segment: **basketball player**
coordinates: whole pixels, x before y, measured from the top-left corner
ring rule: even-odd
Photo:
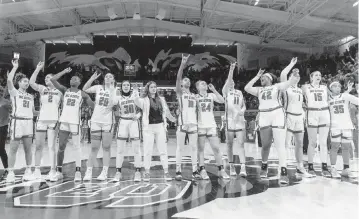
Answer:
[[[51,169],[46,179],[49,180],[55,176],[56,172],[56,153],[55,149],[56,133],[56,129],[59,116],[59,109],[62,98],[62,93],[54,87],[50,80],[53,74],[46,75],[45,80],[45,86],[37,84],[36,81],[38,75],[40,71],[44,66],[44,62],[39,62],[35,70],[30,79],[29,85],[36,91],[40,93],[40,101],[41,105],[38,120],[36,126],[36,136],[35,164],[34,179],[41,179],[41,173],[40,168],[43,148],[45,144],[46,134],[47,134],[48,143]],[[66,69],[63,71],[69,71]]]
[[[104,85],[98,85],[90,86],[97,78],[102,74],[95,72],[84,86],[83,91],[87,93],[96,93],[94,110],[90,121],[91,137],[91,151],[88,158],[87,169],[83,181],[91,181],[92,177],[92,170],[93,166],[96,161],[97,155],[102,141],[103,155],[103,168],[101,173],[97,178],[97,180],[102,181],[106,180],[108,176],[108,170],[110,162],[111,154],[110,156],[111,149],[113,124],[114,120],[114,115],[112,109],[112,102],[115,95],[115,89],[114,84],[115,82],[113,74],[107,73],[104,78]]]
[[[12,63],[13,67],[8,76],[7,81],[8,90],[11,98],[12,103],[11,124],[10,132],[11,136],[9,158],[9,171],[5,182],[13,183],[15,180],[15,175],[13,170],[16,160],[16,155],[19,145],[21,139],[23,144],[25,155],[26,165],[26,169],[22,179],[26,181],[32,180],[32,172],[31,168],[32,160],[32,151],[31,151],[33,132],[33,118],[35,110],[34,109],[34,97],[30,94],[26,92],[29,86],[29,79],[22,75],[18,77],[17,81],[19,87],[17,90],[14,86],[13,81],[15,73],[18,68],[18,60],[13,60]]]
[[[10,114],[11,106],[11,101],[5,98],[5,90],[6,89],[1,86],[0,87],[0,157],[5,171],[4,172],[0,178],[0,182],[6,179],[8,172],[8,158],[7,153],[5,149],[6,141],[8,133],[8,127]]]
[[[308,173],[304,167],[303,160],[303,149],[304,127],[304,123],[303,98],[303,93],[296,83],[284,91],[284,99],[286,114],[286,125],[287,129],[286,142],[286,147],[288,148],[291,142],[291,138],[293,135],[295,142],[295,155],[297,163],[296,173],[304,177],[314,177],[314,175]],[[287,81],[287,76],[289,72],[294,66],[297,62],[297,58],[293,58],[290,63],[281,73],[281,82]],[[294,68],[290,74],[293,75],[300,79],[299,70],[298,68]]]
[[[189,141],[188,145],[189,145],[191,149],[192,167],[192,178],[197,180],[201,178],[198,171],[197,162],[197,142],[198,138],[197,131],[197,113],[196,98],[195,94],[191,93],[189,89],[191,84],[190,79],[186,77],[182,79],[183,74],[183,70],[185,66],[190,55],[186,56],[182,55],[182,61],[177,75],[176,88],[177,99],[179,100],[179,105],[178,126],[176,135],[177,137],[176,162],[176,174],[175,179],[179,181],[182,180],[181,166],[182,156],[185,148],[184,145],[187,133]]]
[[[58,81],[62,76],[70,72],[71,72],[71,68],[68,68],[63,71],[55,75],[50,79],[54,86],[64,94],[63,103],[63,107],[61,115],[59,120],[60,124],[59,139],[59,148],[57,154],[57,169],[55,177],[50,180],[53,181],[57,181],[63,179],[62,169],[64,158],[64,152],[66,148],[67,142],[71,133],[74,149],[74,153],[76,157],[76,167],[74,181],[81,181],[81,150],[80,139],[81,135],[80,131],[81,107],[83,100],[88,105],[93,108],[94,104],[90,98],[89,95],[79,89],[78,88],[81,83],[81,79],[77,76],[72,76],[70,83],[70,89],[60,84]]]
[[[272,139],[274,139],[274,143],[277,148],[279,159],[279,165],[281,168],[279,182],[282,184],[288,184],[289,182],[287,171],[286,157],[285,140],[286,133],[285,128],[285,116],[283,107],[280,99],[280,92],[299,82],[299,78],[294,75],[291,76],[289,81],[274,84],[275,76],[270,73],[262,74],[266,71],[260,69],[256,77],[253,78],[244,88],[246,92],[258,97],[259,101],[259,110],[258,125],[259,125],[262,148],[261,154],[262,156],[261,178],[266,178],[268,173],[268,163],[267,165]],[[252,87],[260,78],[262,87]]]
[[[164,178],[168,181],[172,180],[171,176],[168,172],[168,155],[167,150],[166,135],[167,125],[166,118],[173,122],[176,122],[176,119],[171,115],[166,102],[163,98],[159,96],[157,86],[155,82],[151,81],[146,84],[144,90],[143,97],[139,99],[137,88],[138,87],[134,88],[134,100],[136,105],[141,108],[143,113],[142,120],[143,134],[144,160],[145,174],[143,180],[146,182],[150,181],[151,176],[150,171],[153,149],[154,140],[156,140],[156,144],[160,155],[161,161],[164,171]]]
[[[235,176],[237,175],[233,161],[233,152],[234,136],[236,135],[237,140],[239,148],[239,155],[241,167],[239,175],[243,177],[247,176],[246,172],[245,163],[245,151],[244,147],[245,129],[245,122],[244,115],[246,108],[242,92],[234,88],[233,73],[237,63],[232,63],[230,67],[229,75],[225,84],[222,90],[223,96],[225,100],[225,120],[226,126],[227,152],[230,169],[230,175]]]
[[[198,152],[200,171],[201,178],[205,180],[210,179],[205,169],[204,162],[204,155],[205,139],[207,138],[211,147],[212,148],[219,172],[219,177],[226,179],[230,179],[228,175],[224,170],[222,158],[222,154],[219,148],[219,140],[217,136],[217,126],[214,117],[213,106],[214,108],[214,102],[220,103],[224,103],[224,98],[216,91],[215,87],[211,84],[207,85],[206,81],[196,81],[196,87],[199,94],[196,95],[197,102],[198,118]],[[214,93],[207,93],[208,89]]]
[[[342,145],[342,154],[344,167],[342,172],[342,176],[347,177],[353,177],[353,176],[349,168],[350,154],[349,150],[351,149],[352,133],[354,127],[352,121],[350,117],[349,106],[350,104],[359,105],[359,98],[352,95],[348,93],[341,93],[341,84],[337,81],[333,81],[335,82],[330,83],[329,87],[331,94],[329,97],[329,106],[331,118],[331,124],[330,128],[331,135],[331,139],[330,160],[332,165],[331,170],[332,177],[337,178],[341,177],[335,168],[339,146]]]
[[[114,179],[115,183],[116,182],[120,181],[122,175],[121,170],[123,163],[126,144],[126,141],[130,138],[133,150],[134,150],[134,163],[135,167],[134,182],[140,182],[142,177],[141,175],[142,157],[140,145],[140,122],[141,114],[135,104],[134,99],[135,94],[131,90],[131,85],[129,81],[123,81],[121,85],[121,91],[116,96],[113,104],[119,107],[119,117],[117,136],[117,144],[116,167],[116,173]]]
[[[328,169],[327,164],[327,155],[328,157],[327,148],[327,140],[329,132],[330,120],[330,115],[328,101],[328,94],[326,85],[321,85],[321,74],[319,71],[315,71],[310,74],[311,84],[302,86],[303,93],[306,100],[307,128],[309,144],[308,145],[308,172],[313,175],[315,175],[314,167],[313,162],[315,150],[317,143],[317,134],[319,135],[320,153],[321,160],[322,164],[322,175],[325,177],[332,177]]]

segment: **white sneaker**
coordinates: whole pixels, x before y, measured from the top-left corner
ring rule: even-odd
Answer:
[[[56,172],[55,174],[51,176],[50,180],[51,182],[55,182],[63,179],[63,174],[60,172]]]
[[[200,175],[203,180],[208,180],[209,178],[209,177],[205,169],[203,169],[200,171]]]
[[[56,175],[56,171],[53,169],[52,168],[46,176],[45,179],[46,181],[50,181],[50,179],[54,177]]]
[[[230,176],[236,176],[237,175],[234,164],[232,162],[230,165]]]
[[[140,182],[142,177],[141,172],[137,171],[136,170],[134,177],[134,182]]]
[[[35,171],[33,173],[33,179],[36,180],[41,179],[42,178],[40,168],[35,168]]]
[[[29,181],[33,180],[33,176],[32,171],[30,168],[26,168],[25,172],[22,179],[24,181]]]
[[[121,172],[116,172],[115,176],[113,180],[115,182],[119,182],[121,179],[121,174],[122,176]]]
[[[75,173],[74,180],[76,182],[82,181],[81,172],[80,171],[76,171]]]
[[[347,168],[343,170],[341,174],[341,176],[349,178],[355,178],[355,177],[351,171],[350,172],[350,168]]]
[[[15,175],[13,171],[9,171],[7,176],[6,179],[6,183],[14,183],[16,179],[15,176]]]
[[[230,178],[227,173],[226,173],[224,169],[221,169],[219,172],[219,177],[225,179],[230,179]]]
[[[308,178],[312,178],[316,176],[312,174],[311,174],[308,172],[307,171],[304,167],[305,166],[301,167],[300,167],[296,169],[296,175],[303,176],[301,177]]]
[[[242,177],[247,177],[246,168],[245,164],[242,164],[241,167],[239,175]]]
[[[103,181],[107,180],[108,171],[106,170],[102,170],[102,171],[98,177],[97,178],[98,181]]]
[[[85,173],[85,175],[83,179],[83,181],[91,181],[92,177],[92,169],[87,169]]]
[[[335,167],[331,167],[331,173],[333,178],[341,178],[341,176],[338,172]]]

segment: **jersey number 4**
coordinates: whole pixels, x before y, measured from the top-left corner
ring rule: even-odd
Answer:
[[[268,92],[263,92],[262,97],[263,100],[271,100],[272,99],[272,95],[271,91],[266,91]]]
[[[211,110],[211,103],[205,104],[207,103],[201,103],[201,111],[204,112],[210,112]]]
[[[344,113],[344,106],[342,105],[335,105],[334,108],[334,114],[340,114]]]

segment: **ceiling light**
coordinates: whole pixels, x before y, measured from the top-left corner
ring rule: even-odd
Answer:
[[[359,1],[356,1],[353,5],[353,7],[357,6],[359,3]]]

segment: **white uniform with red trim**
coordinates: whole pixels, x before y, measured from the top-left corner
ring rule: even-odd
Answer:
[[[60,124],[60,130],[67,131],[77,135],[81,134],[80,133],[81,110],[82,101],[83,102],[82,92],[83,91],[79,90],[76,92],[74,92],[69,89],[64,93],[63,107],[61,115],[59,120]]]
[[[330,115],[328,105],[328,98],[327,87],[324,85],[319,85],[319,87],[315,87],[312,85],[307,85],[303,87],[303,93],[306,99],[307,107],[307,123],[308,127],[312,127],[312,128],[328,126],[330,125]]]
[[[204,96],[203,96],[199,94],[196,95],[197,102],[198,118],[198,136],[205,136],[209,137],[213,136],[217,136],[217,126],[215,121],[213,109],[214,105],[214,101],[219,102],[219,101],[215,94],[211,93],[209,93]]]
[[[178,95],[179,105],[178,127],[178,130],[184,132],[189,133],[193,133],[197,132],[197,106],[196,95],[192,93],[189,93],[183,90],[182,94]]]
[[[31,94],[14,89],[15,90],[9,91],[10,95],[12,104],[11,122],[10,129],[10,135],[12,140],[18,140],[24,137],[33,137],[33,116],[34,102],[34,98]]]
[[[111,100],[109,99],[115,97],[115,90],[113,90],[113,94],[111,96],[110,90],[106,90],[104,86],[100,85],[95,85],[88,89],[87,92],[94,93],[96,93],[94,110],[91,118],[90,123],[91,132],[111,132],[113,127],[114,118],[114,114],[111,107],[109,106]]]
[[[46,131],[49,129],[55,129],[58,121],[59,119],[59,110],[61,102],[62,96],[62,92],[55,88],[51,89],[51,88],[40,85],[39,84],[40,102],[41,103],[39,115],[36,127],[37,132],[38,131]]]
[[[287,130],[294,133],[303,132],[304,132],[304,121],[303,100],[303,93],[301,89],[295,86],[291,86],[285,91],[286,101],[285,105],[286,113],[286,124]]]
[[[245,122],[244,115],[239,115],[239,113],[243,107],[244,101],[242,92],[239,90],[234,90],[229,90],[225,96],[224,95],[226,111],[225,112],[225,116],[227,127],[227,131],[236,131],[234,132],[240,131],[245,129]]]
[[[354,128],[350,115],[349,107],[350,103],[355,103],[353,104],[358,105],[358,103],[359,99],[356,97],[352,95],[346,93],[342,93],[342,94],[335,96],[330,96],[329,99],[329,106],[331,118],[331,130],[332,140],[334,141],[341,138],[350,139],[352,138],[352,131]]]
[[[115,101],[115,105],[119,104],[120,110],[120,118],[118,124],[117,139],[122,140],[128,140],[126,139],[130,138],[133,140],[139,140],[141,135],[140,134],[140,121],[138,120],[135,121],[131,119],[138,113],[137,111],[137,107],[135,104],[134,99],[134,95],[136,95],[137,94],[132,94],[129,96],[123,96],[118,93],[118,95],[116,95]]]
[[[284,128],[285,126],[285,116],[283,107],[280,98],[281,91],[280,93],[279,89],[274,85],[270,85],[272,86],[260,87],[258,92],[259,106],[259,115],[258,124],[261,129],[269,127],[276,128]]]

